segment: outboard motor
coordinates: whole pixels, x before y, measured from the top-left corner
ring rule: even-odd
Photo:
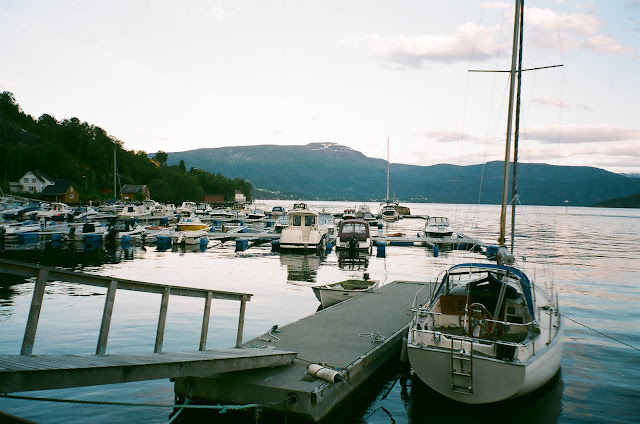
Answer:
[[[357,235],[358,234],[353,234],[351,238],[350,238],[348,242],[348,246],[350,253],[355,253],[355,252],[358,247],[359,243],[359,239]]]
[[[110,245],[115,244],[118,231],[117,230],[113,225],[112,227],[110,227],[105,237],[105,242]]]

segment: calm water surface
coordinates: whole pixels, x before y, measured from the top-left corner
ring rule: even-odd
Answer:
[[[496,406],[470,407],[455,404],[437,396],[416,379],[399,379],[395,361],[374,381],[360,389],[350,406],[340,410],[334,421],[370,423],[435,422],[476,423],[514,422],[537,423],[636,423],[640,422],[640,278],[640,210],[521,206],[519,212],[516,248],[519,264],[538,285],[553,284],[559,293],[562,313],[581,324],[565,319],[565,348],[561,373],[555,381],[532,395]],[[327,257],[273,254],[268,244],[236,254],[234,242],[206,249],[157,251],[156,247],[83,251],[82,246],[41,244],[36,249],[22,249],[9,245],[0,248],[0,257],[28,261],[109,276],[170,284],[253,293],[246,312],[244,341],[262,334],[274,325],[284,325],[315,312],[319,305],[307,282],[329,282],[360,276],[365,270],[384,284],[401,279],[428,281],[453,264],[483,258],[477,254],[461,251],[441,251],[437,258],[429,248],[388,246],[385,258],[370,257],[366,266],[343,266],[333,251]],[[106,290],[55,283],[47,286],[33,354],[92,354],[95,350]],[[0,399],[0,410],[41,423],[82,423],[167,422],[172,408],[96,406]],[[160,296],[122,291],[117,293],[107,353],[153,352]],[[25,393],[32,396],[89,400],[171,404],[174,400],[172,382],[158,381]],[[0,353],[19,354],[34,283],[3,275],[0,279]],[[410,204],[413,215],[449,216],[455,230],[493,244],[497,239],[499,206]],[[164,352],[197,350],[201,323],[202,301],[171,297],[163,348]],[[237,302],[214,301],[207,348],[224,348],[234,345],[238,310]],[[417,233],[425,223],[418,219],[403,219],[389,228],[392,232]],[[177,422],[213,422],[221,420],[216,412],[183,414]],[[311,209],[340,212],[354,203],[310,202]],[[229,415],[236,422],[254,422],[253,415]],[[290,208],[292,202],[262,202],[267,211],[276,203]],[[595,330],[634,347],[607,338]],[[377,212],[378,204],[369,204]]]

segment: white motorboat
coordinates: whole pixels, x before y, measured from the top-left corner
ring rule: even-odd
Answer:
[[[338,225],[336,240],[336,249],[365,250],[371,250],[372,246],[372,242],[369,224],[362,219],[353,219],[340,221]]]
[[[215,219],[237,219],[237,211],[231,211],[227,209],[213,209],[209,214],[210,218]]]
[[[381,218],[385,221],[396,221],[399,219],[399,215],[395,207],[395,203],[384,203],[386,204],[382,204],[382,207],[380,213]]]
[[[136,220],[147,219],[151,217],[151,211],[146,208],[145,207],[131,204],[128,204],[123,207],[121,211],[118,212],[117,217],[118,220]]]
[[[294,210],[289,212],[289,219],[288,226],[282,230],[280,237],[280,249],[285,250],[318,250],[323,251],[326,247],[327,240],[326,227],[320,226],[318,222],[318,214],[308,210],[300,209],[302,210]]]
[[[247,219],[252,220],[266,219],[266,215],[264,211],[260,209],[254,208],[247,213]]]
[[[197,216],[202,217],[206,217],[208,218],[213,210],[211,206],[207,203],[199,203],[199,205],[198,203],[195,211],[194,211]]]
[[[279,216],[276,221],[274,225],[274,231],[276,234],[280,234],[284,228],[285,229],[288,226],[289,222],[289,217],[288,212],[284,214]]]
[[[271,218],[275,218],[277,219],[278,217],[283,215],[286,214],[284,207],[280,206],[274,206],[269,214]]]
[[[43,218],[52,220],[57,219],[64,219],[68,215],[73,215],[73,209],[65,203],[57,202],[52,202],[48,209],[37,212],[36,215],[39,218]]]
[[[327,284],[319,284],[311,286],[317,298],[321,303],[323,308],[326,308],[348,299],[360,296],[368,292],[372,292],[379,285],[379,281],[375,280],[369,280],[365,275],[365,279],[351,279],[339,282]]]
[[[318,223],[319,227],[324,229],[327,235],[334,235],[336,232],[336,219],[332,214],[323,212],[318,214]]]
[[[199,230],[181,231],[175,231],[172,235],[172,243],[175,245],[194,245],[202,243],[202,240],[206,240],[208,244],[208,237],[207,239],[208,230],[204,229]]]
[[[453,230],[451,226],[447,217],[428,217],[425,226],[425,236],[428,237],[442,238],[443,237],[451,237],[453,233]]]
[[[79,241],[88,240],[92,237],[99,238],[101,242],[102,240],[107,234],[109,229],[108,225],[95,222],[87,222],[80,225],[73,225],[69,230],[67,234],[68,238],[73,241]]]
[[[144,227],[141,226],[136,222],[132,220],[116,220],[109,228],[106,235],[104,237],[105,241],[111,243],[122,240],[125,236],[132,241],[140,241],[144,236],[145,232]]]
[[[356,210],[353,208],[347,208],[343,210],[342,217],[343,220],[354,219],[357,217],[356,214]]]
[[[176,226],[167,226],[156,225],[152,226],[145,226],[145,237],[144,239],[145,243],[153,243],[157,242],[157,237],[172,237],[176,230]]]
[[[563,345],[563,325],[557,297],[546,291],[529,279],[524,272],[514,267],[513,244],[515,229],[515,202],[511,203],[512,212],[511,229],[511,254],[505,246],[505,228],[508,200],[517,197],[517,142],[515,143],[512,193],[508,196],[512,132],[517,136],[519,119],[515,119],[515,131],[512,130],[514,97],[520,99],[519,93],[515,94],[515,81],[521,70],[516,58],[522,47],[515,44],[522,27],[522,0],[516,0],[513,54],[503,181],[499,244],[496,263],[467,263],[454,266],[447,270],[432,294],[417,292],[413,307],[414,315],[409,328],[407,346],[409,361],[416,375],[428,386],[437,392],[456,401],[472,404],[494,403],[527,394],[541,387],[555,376],[560,367]]]
[[[365,216],[372,215],[372,212],[368,204],[363,204],[359,206],[358,207],[356,211],[356,217],[362,219],[366,218],[365,217]]]
[[[182,215],[183,212],[195,212],[197,208],[197,204],[194,202],[186,201],[181,204],[181,206],[176,209],[176,212],[181,215]]]

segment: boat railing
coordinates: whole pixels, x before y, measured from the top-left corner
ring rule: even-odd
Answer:
[[[206,346],[211,310],[211,304],[213,299],[240,301],[240,306],[236,340],[236,347],[240,347],[242,343],[246,302],[250,300],[252,294],[195,288],[129,280],[112,277],[95,275],[3,259],[0,259],[0,273],[10,274],[30,278],[35,278],[35,284],[20,355],[32,355],[40,313],[47,283],[51,281],[61,281],[72,284],[106,288],[107,291],[96,350],[97,355],[105,354],[113,309],[117,290],[125,290],[149,293],[160,294],[161,299],[154,352],[161,353],[166,321],[170,295],[179,296],[201,298],[205,299],[199,350],[206,350]]]
[[[434,288],[437,284],[437,280],[433,281],[431,281],[427,282],[421,286],[419,290],[416,292],[410,311],[415,313],[416,312],[424,305],[418,305],[418,297],[422,291],[425,287],[429,286],[429,294],[427,298],[428,301],[430,301],[432,297]]]

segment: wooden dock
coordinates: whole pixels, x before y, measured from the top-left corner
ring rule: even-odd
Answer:
[[[192,376],[208,376],[215,372],[226,372],[278,366],[292,363],[297,353],[270,350],[244,349],[221,350],[168,353],[98,355],[0,355],[0,393],[4,393],[77,387]]]
[[[0,272],[30,278],[35,277],[35,284],[20,355],[0,355],[0,393],[86,386],[146,380],[192,376],[206,376],[216,372],[224,372],[278,366],[292,362],[296,354],[292,352],[241,349],[246,303],[251,298],[252,294],[194,288],[121,279],[94,275],[8,260],[0,259]],[[64,281],[71,284],[86,285],[106,288],[105,302],[95,355],[32,355],[41,310],[46,286],[50,281]],[[160,299],[154,353],[106,355],[106,350],[110,325],[117,290],[127,290],[158,294]],[[161,353],[170,296],[198,297],[203,299],[203,315],[199,351],[176,353]],[[240,306],[235,350],[206,351],[212,299],[238,301]]]
[[[371,293],[342,302],[279,329],[279,333],[264,334],[244,344],[269,350],[274,348],[299,352],[297,359],[293,364],[277,368],[217,374],[211,377],[175,378],[175,393],[180,396],[187,396],[191,391],[194,397],[205,401],[238,404],[258,403],[263,404],[280,402],[288,398],[287,411],[307,420],[318,421],[325,417],[390,359],[399,354],[401,339],[406,333],[411,317],[410,310],[417,290],[431,290],[432,283],[398,281],[383,286]],[[340,369],[346,382],[332,383],[312,377],[305,372],[310,362]],[[285,406],[275,406],[279,409]]]

